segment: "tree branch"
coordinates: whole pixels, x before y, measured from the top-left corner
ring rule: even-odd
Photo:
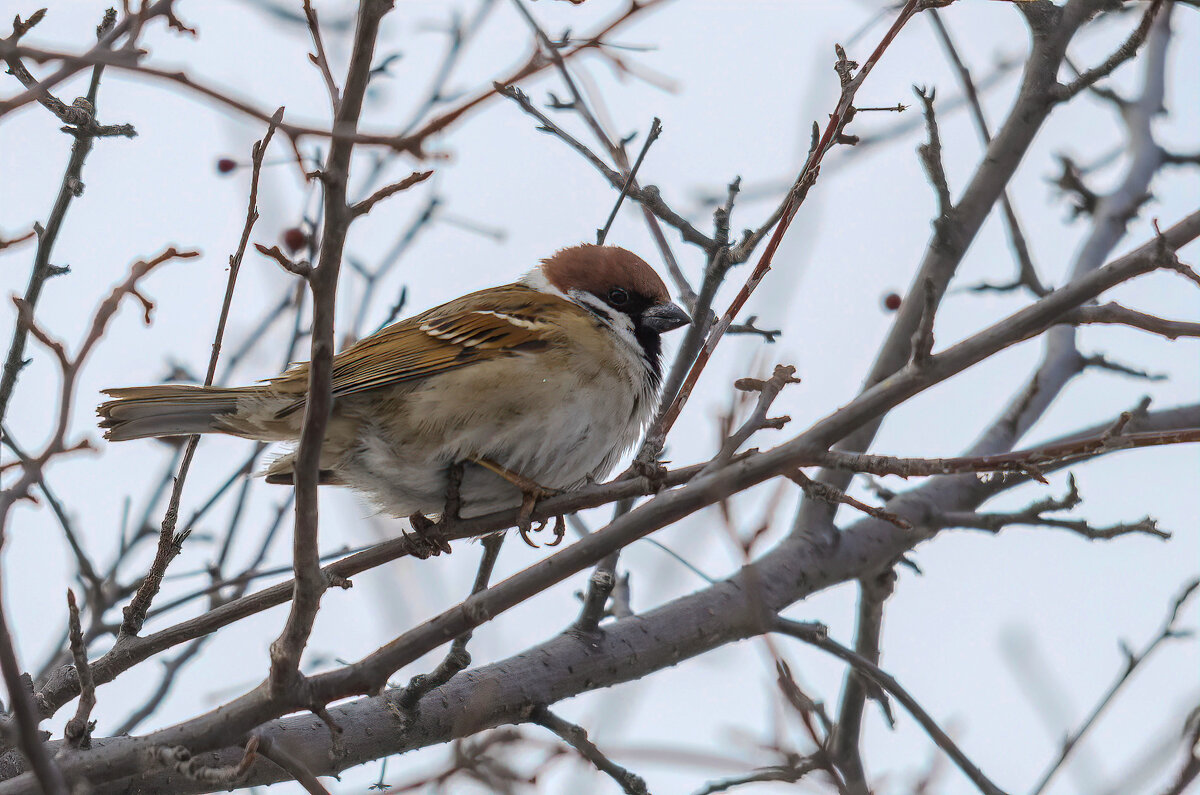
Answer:
[[[589,739],[584,729],[563,719],[544,707],[534,708],[530,721],[551,731],[576,750],[581,756],[615,781],[626,795],[649,795],[645,781],[639,776],[613,762]]]
[[[1078,728],[1069,733],[1064,740],[1058,755],[1049,765],[1030,794],[1041,795],[1074,749],[1096,722],[1143,662],[1166,641],[1183,636],[1182,632],[1176,628],[1176,622],[1183,607],[1200,587],[1200,579],[1194,579],[1185,585],[1174,601],[1158,633],[1139,651],[1135,652],[1122,642],[1122,649],[1126,658],[1126,664],[1119,675]]]
[[[821,633],[813,633],[809,626],[780,618],[774,622],[772,629],[791,636],[817,647],[849,663],[856,670],[895,697],[918,722],[938,747],[942,749],[955,763],[967,778],[985,795],[1005,795],[1003,791],[987,778],[920,705],[894,678],[865,657],[841,645]]]
[[[346,236],[355,214],[346,197],[354,142],[347,138],[334,138],[321,176],[324,188],[324,222],[319,260],[309,279],[313,297],[313,315],[308,387],[294,469],[295,495],[295,525],[293,547],[295,582],[291,610],[281,635],[271,644],[270,694],[280,699],[285,691],[302,681],[298,666],[328,582],[319,564],[317,491],[321,449],[331,408],[331,388],[336,292]],[[393,0],[360,0],[353,48],[341,100],[334,115],[334,130],[356,131],[369,79],[380,21],[393,7]]]

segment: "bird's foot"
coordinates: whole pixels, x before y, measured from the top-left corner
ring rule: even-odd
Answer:
[[[412,536],[406,535],[413,547],[413,554],[422,559],[444,552],[450,554],[452,550],[448,540],[443,533],[447,524],[452,524],[458,521],[461,504],[460,491],[464,464],[460,462],[450,466],[447,475],[447,487],[445,508],[441,517],[436,523],[418,511],[408,517],[414,532]]]
[[[412,553],[420,559],[426,559],[431,556],[435,556],[444,552],[449,554],[452,550],[448,540],[441,533],[441,523],[433,521],[419,512],[415,512],[408,518],[414,532],[410,535],[405,534],[412,547]]]
[[[549,519],[540,521],[535,529],[532,525],[532,514],[539,500],[558,494],[557,490],[543,488],[529,480],[525,486],[519,486],[522,490],[523,498],[517,517],[517,527],[523,541],[531,547],[536,548],[540,546],[531,539],[530,532],[540,532],[549,524]],[[565,534],[565,527],[563,517],[558,515],[555,519],[554,529],[555,539],[546,546],[558,546]]]
[[[490,460],[483,458],[475,458],[474,462],[503,478],[518,488],[522,494],[522,501],[517,516],[517,527],[524,542],[534,548],[540,546],[530,538],[530,531],[539,532],[547,526],[549,520],[541,521],[535,531],[532,526],[532,515],[539,500],[559,494],[558,490],[544,487],[533,480],[503,467]],[[555,546],[560,543],[565,534],[565,525],[562,517],[558,515],[555,519],[554,531],[556,539],[547,546]]]
[[[664,462],[656,459],[648,460],[638,458],[634,460],[627,471],[619,479],[623,479],[627,477],[641,477],[646,479],[651,490],[656,494],[666,486],[666,480],[669,472]]]

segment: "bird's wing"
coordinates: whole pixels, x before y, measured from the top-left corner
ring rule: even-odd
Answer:
[[[547,318],[573,306],[568,301],[519,285],[510,285],[468,295],[387,327],[359,341],[333,358],[332,393],[335,398],[423,378],[483,361],[529,352],[553,344],[562,329]],[[309,363],[302,363],[270,382],[281,392],[303,392],[307,385]],[[280,413],[290,413],[304,405],[302,396]],[[547,312],[547,301],[558,311]]]

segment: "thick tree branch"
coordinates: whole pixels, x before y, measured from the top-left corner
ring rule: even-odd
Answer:
[[[309,279],[313,297],[313,315],[308,386],[294,470],[295,494],[295,525],[293,547],[295,582],[291,610],[281,635],[271,644],[270,693],[277,698],[299,681],[300,658],[310,634],[322,596],[329,583],[319,564],[317,491],[321,449],[331,408],[331,385],[334,344],[334,319],[338,280],[346,237],[355,214],[346,197],[354,142],[347,138],[334,138],[321,177],[324,188],[324,223],[319,260]],[[334,129],[356,131],[368,83],[381,19],[393,7],[393,0],[360,0],[353,48],[342,95],[334,117]]]

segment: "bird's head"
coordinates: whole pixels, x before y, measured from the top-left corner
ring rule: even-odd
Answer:
[[[543,261],[535,274],[540,275],[548,287],[564,295],[610,323],[627,318],[631,330],[643,346],[652,339],[655,343],[659,334],[687,325],[691,320],[685,311],[672,302],[666,285],[649,264],[628,250],[613,246],[583,244],[563,249]]]

